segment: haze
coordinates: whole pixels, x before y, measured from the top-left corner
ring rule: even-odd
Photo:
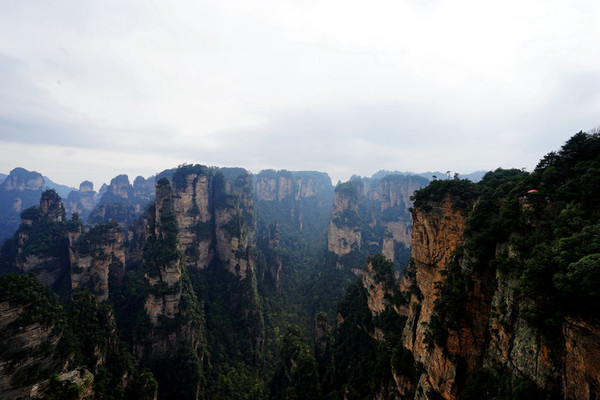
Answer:
[[[574,132],[596,128],[600,122],[600,4],[593,1],[507,1],[499,2],[427,0],[399,1],[257,1],[250,2],[160,1],[101,1],[1,2],[0,13],[0,173],[18,166],[41,172],[58,182],[75,186],[87,178],[98,187],[120,173],[148,176],[183,163],[244,167],[255,173],[265,168],[327,171],[334,181],[347,179],[353,174],[370,175],[381,169],[413,171],[449,170],[461,173],[505,167],[532,168],[545,153],[559,148]]]

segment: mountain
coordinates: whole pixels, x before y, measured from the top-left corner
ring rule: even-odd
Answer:
[[[52,189],[56,191],[58,195],[62,198],[66,198],[69,194],[72,191],[76,190],[75,188],[60,184],[54,182],[49,178],[47,176],[43,176],[44,181],[46,190],[47,189]]]
[[[369,255],[377,253],[383,253],[400,267],[406,266],[409,256],[411,220],[410,216],[411,200],[414,191],[429,184],[426,179],[418,176],[393,174],[371,179],[354,177],[349,182],[336,185],[333,211],[328,230],[328,250],[332,255],[338,268],[361,271]]]
[[[415,193],[413,209],[412,260],[398,282],[394,281],[390,262],[379,256],[370,257],[361,278],[349,286],[345,296],[338,305],[338,322],[331,345],[332,378],[322,381],[326,393],[333,397],[380,398],[507,399],[593,399],[598,397],[600,332],[598,283],[600,275],[598,237],[600,218],[596,201],[599,194],[596,171],[600,164],[600,135],[580,132],[574,136],[557,152],[552,152],[543,158],[532,173],[514,169],[488,172],[478,184],[465,180],[437,180]]]
[[[419,176],[425,178],[429,180],[444,179],[455,179],[453,178],[467,179],[476,182],[480,181],[487,172],[488,171],[477,171],[466,174],[458,173],[454,171],[440,172],[442,171],[428,172],[411,172],[391,171],[381,170],[374,174],[370,179],[380,179],[388,175],[407,175],[405,176],[414,175]]]
[[[19,225],[19,213],[23,210],[39,202],[40,197],[45,187],[43,176],[37,172],[28,171],[22,168],[14,168],[0,185],[0,242],[11,236],[15,232]]]
[[[84,223],[77,211],[70,215],[63,202],[55,190],[44,190],[41,174],[17,170],[2,183],[7,192],[20,195],[41,190],[36,204],[20,211],[20,226],[0,248],[0,398],[238,399],[597,399],[600,382],[600,211],[600,135],[580,132],[542,159],[531,173],[517,169],[488,171],[478,183],[458,177],[429,181],[423,177],[397,174],[352,179],[333,187],[327,175],[310,171],[262,171],[254,176],[244,169],[185,165],[166,171],[149,180],[118,176],[103,190],[99,222]]]

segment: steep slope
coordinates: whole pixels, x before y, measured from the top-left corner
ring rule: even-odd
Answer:
[[[333,212],[328,231],[328,251],[334,255],[337,267],[360,272],[369,254],[383,253],[401,267],[407,264],[410,245],[410,235],[411,219],[409,210],[412,204],[410,198],[415,191],[428,183],[427,179],[418,176],[388,175],[380,179],[364,179],[356,177],[336,187]]]
[[[112,179],[110,185],[106,185],[100,190],[101,194],[98,203],[92,211],[87,219],[87,223],[92,224],[103,223],[113,220],[117,221],[122,228],[125,228],[133,223],[141,215],[143,211],[151,202],[154,197],[154,178],[147,179],[138,176],[134,181],[132,186],[127,175],[123,174]]]
[[[45,187],[42,175],[36,172],[31,172],[21,168],[14,168],[0,185],[0,242],[12,236],[19,226],[20,222],[19,217],[20,212],[30,207],[39,203],[39,199]]]
[[[435,182],[417,194],[415,199],[413,248],[414,276],[404,284],[417,289],[410,300],[419,306],[410,308],[403,342],[426,367],[418,385],[423,392],[434,391],[446,399],[471,398],[565,398],[597,399],[599,383],[597,351],[600,341],[600,324],[598,319],[599,247],[598,225],[600,214],[594,199],[599,195],[596,172],[600,166],[600,136],[580,133],[569,140],[558,153],[549,153],[530,174],[515,170],[499,170],[488,174],[475,186],[469,187],[461,181]],[[439,220],[450,209],[455,210],[447,219]]]
[[[284,264],[289,268],[284,273],[284,278],[291,278],[294,269],[306,271],[319,255],[325,242],[325,230],[330,219],[333,200],[333,187],[327,174],[309,171],[281,171],[265,170],[254,176],[254,193],[258,219],[259,248],[266,254],[266,266],[258,273],[278,288],[282,268]],[[289,255],[283,264],[281,257],[281,253]],[[308,260],[298,264],[297,260]]]
[[[70,216],[75,213],[78,213],[81,220],[86,221],[94,208],[96,201],[96,194],[94,191],[93,183],[89,181],[84,181],[79,185],[79,190],[70,192],[64,202],[67,215]]]

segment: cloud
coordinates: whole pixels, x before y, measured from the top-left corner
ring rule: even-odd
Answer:
[[[306,0],[215,3],[184,1],[80,2],[66,0],[33,6],[25,2],[11,2],[0,5],[0,23],[10,35],[0,36],[0,169],[11,170],[7,160],[27,159],[27,154],[6,154],[34,147],[39,157],[72,152],[85,157],[64,156],[62,162],[76,162],[80,182],[88,158],[95,169],[111,169],[113,160],[126,158],[158,166],[187,162],[246,167],[255,171],[263,168],[320,169],[344,180],[354,173],[366,175],[382,168],[415,170],[454,169],[462,171],[514,166],[533,166],[542,155],[559,147],[572,133],[598,125],[600,52],[600,5],[581,0],[564,3],[538,0],[525,3],[512,0],[490,4],[469,0],[343,2]]]

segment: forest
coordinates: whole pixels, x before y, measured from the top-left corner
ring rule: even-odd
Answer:
[[[0,398],[93,399],[553,399],[600,399],[600,134],[578,132],[559,149],[548,153],[530,173],[521,169],[496,169],[477,182],[458,178],[428,180],[417,176],[387,175],[370,178],[355,177],[334,187],[325,173],[266,170],[254,176],[243,169],[183,165],[156,175],[154,199],[145,203],[111,190],[85,221],[79,212],[66,212],[64,201],[54,190],[43,191],[38,204],[21,211],[19,229],[1,245],[0,256]]]

